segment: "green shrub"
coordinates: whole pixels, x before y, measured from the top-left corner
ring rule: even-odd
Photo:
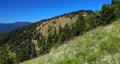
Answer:
[[[100,52],[92,52],[88,53],[85,59],[86,59],[86,62],[91,63],[94,61],[94,62],[98,60],[99,58],[100,60]]]
[[[101,50],[105,50],[109,53],[113,53],[111,54],[118,52],[120,52],[120,48],[119,44],[120,46],[120,41],[119,37],[115,36],[113,36],[109,34],[110,37],[109,40],[101,42],[100,45]]]

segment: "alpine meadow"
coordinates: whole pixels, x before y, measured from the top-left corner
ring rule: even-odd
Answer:
[[[102,9],[97,11],[87,10],[79,10],[68,13],[63,14],[52,18],[48,19],[41,20],[35,23],[32,23],[26,26],[21,27],[4,34],[0,34],[0,64],[120,64],[120,0],[112,0],[111,3],[112,4],[103,4]]]

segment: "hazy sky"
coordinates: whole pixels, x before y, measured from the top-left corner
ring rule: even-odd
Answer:
[[[35,22],[39,20],[50,18],[58,15],[70,12],[83,9],[86,10],[90,9],[91,10],[95,11],[101,9],[101,8],[104,3],[108,4],[112,1],[110,0],[0,0],[0,23],[8,23],[20,21],[26,21]]]

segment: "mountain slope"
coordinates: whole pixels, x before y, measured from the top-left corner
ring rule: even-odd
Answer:
[[[26,22],[17,22],[15,23],[0,23],[0,34],[6,33],[18,28],[29,25],[30,24],[32,23]]]
[[[14,64],[12,63],[17,64],[20,62],[34,58],[40,55],[46,54],[46,53],[50,52],[50,50],[53,46],[57,47],[58,46],[63,42],[68,39],[72,37],[72,36],[79,35],[79,30],[75,33],[74,33],[69,36],[69,32],[67,38],[65,35],[66,32],[71,29],[76,29],[75,28],[71,26],[78,26],[75,24],[83,24],[83,26],[85,25],[84,20],[84,18],[92,14],[93,14],[93,12],[89,10],[85,11],[86,10],[79,10],[81,11],[77,11],[66,14],[56,17],[49,19],[39,21],[41,22],[34,23],[28,26],[25,26],[21,28],[14,30],[6,34],[0,36],[0,56],[1,60],[0,58],[0,63],[5,64],[7,63]],[[75,31],[77,30],[73,30]],[[79,23],[76,23],[77,22]],[[82,30],[82,27],[81,28]],[[71,31],[72,33],[72,30]]]
[[[105,4],[100,11],[94,12],[93,12],[89,10],[82,10],[69,13],[62,15],[49,19],[43,20],[39,22],[14,30],[6,34],[1,35],[0,38],[0,63],[3,64],[18,64],[21,62],[31,59],[50,53],[52,48],[58,48],[58,47],[71,39],[73,39],[78,36],[81,35],[82,35],[91,30],[97,27],[107,25],[120,18],[120,9],[119,4],[120,6],[119,2],[116,4]],[[72,60],[66,57],[66,60],[64,61],[56,62],[58,63],[62,63],[60,62],[67,63],[73,61],[73,59],[77,62],[77,59],[83,62],[83,63],[87,62],[88,64],[89,62],[92,64],[91,61],[96,60],[96,57],[98,61],[100,59],[97,57],[101,57],[99,51],[92,53],[94,49],[91,46],[95,44],[88,43],[88,44],[86,43],[83,48],[80,49],[83,49],[83,50],[79,52],[79,54],[83,54],[80,57],[84,58],[82,59],[77,58],[75,59],[73,58]],[[118,42],[120,40],[117,38],[113,38],[113,41],[112,40],[110,37],[110,42],[108,43],[104,42],[100,44],[100,48],[103,52],[104,55],[105,50],[109,53],[115,54],[113,53],[119,52],[119,43],[116,43],[115,44],[113,42],[115,39],[115,42]],[[94,38],[92,43],[95,42],[96,42]],[[88,42],[91,42],[92,38],[91,40]],[[87,56],[87,54],[89,55],[91,56]],[[85,50],[84,50],[85,48],[87,49]],[[89,50],[90,54],[88,52]],[[111,58],[114,59],[114,58],[115,57]],[[111,37],[111,35],[109,36]],[[87,35],[86,37],[88,37]],[[79,55],[77,56],[79,57]],[[90,50],[89,48],[90,47]]]
[[[97,28],[91,31],[90,31],[85,34],[81,36],[76,37],[73,39],[69,41],[65,42],[66,43],[60,46],[57,49],[53,48],[55,47],[51,48],[51,52],[50,53],[39,57],[35,59],[31,60],[21,63],[22,64],[85,64],[83,63],[88,64],[110,64],[108,63],[113,64],[118,64],[120,63],[119,59],[120,61],[120,45],[119,47],[120,43],[120,18],[119,20],[114,22],[115,23],[109,24],[111,25],[97,27]]]

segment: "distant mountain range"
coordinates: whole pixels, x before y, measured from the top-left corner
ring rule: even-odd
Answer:
[[[6,33],[18,28],[23,27],[21,26],[25,26],[31,24],[30,22],[17,22],[13,23],[0,23],[0,34]]]

